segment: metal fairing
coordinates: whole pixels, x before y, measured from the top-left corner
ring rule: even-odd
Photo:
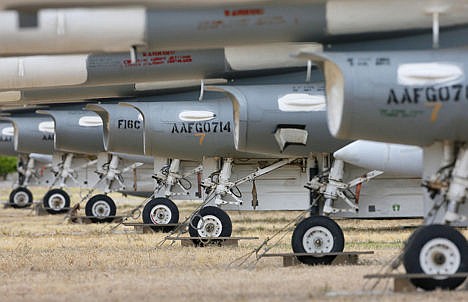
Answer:
[[[16,156],[17,154],[14,149],[14,132],[13,135],[8,135],[11,133],[6,133],[4,132],[9,132],[13,127],[12,123],[0,122],[0,155],[7,156]]]
[[[144,143],[146,155],[150,155],[191,160],[199,160],[206,156],[248,156],[245,154],[241,154],[235,150],[233,140],[233,129],[232,106],[228,99],[219,99],[215,100],[208,100],[200,102],[187,101],[171,102],[141,102],[127,103],[135,108],[143,115],[145,130]],[[192,121],[184,121],[179,118],[182,111],[208,111],[213,113],[214,117],[208,120]]]
[[[35,115],[19,115],[4,117],[2,119],[12,122],[15,128],[14,135],[14,147],[16,152],[21,153],[33,153],[52,154],[54,151],[54,134],[49,132],[39,131],[39,124],[43,122],[50,122],[54,121],[50,117],[46,117]]]
[[[364,139],[425,146],[439,140],[467,141],[468,137],[467,127],[468,115],[468,92],[466,52],[465,48],[452,50],[438,50],[407,52],[386,52],[328,53],[324,54],[328,112],[328,122],[331,133],[337,137],[349,139]],[[425,76],[420,72],[424,71],[431,74]]]
[[[307,84],[301,83],[293,85],[231,86],[211,86],[206,89],[226,93],[232,101],[235,127],[235,143],[238,151],[266,154],[277,156],[307,156],[313,152],[333,152],[345,145],[347,141],[338,140],[332,137],[327,128],[326,121],[325,101],[323,83]],[[282,138],[283,143],[280,143],[278,138],[284,128],[294,132],[290,136],[300,135],[303,131],[306,140],[299,142],[286,136]],[[289,103],[286,107],[279,103],[284,100]]]
[[[269,6],[245,5],[241,22],[235,16],[239,10],[231,7],[225,7],[205,9],[175,10],[148,10],[147,15],[148,24],[147,33],[149,48],[160,49],[162,44],[167,48],[181,48],[200,47],[207,48],[222,45],[243,45],[251,43],[259,43],[285,41],[314,41],[324,36],[327,23],[325,9],[325,5],[320,3],[294,5],[288,4],[287,10],[283,5]],[[229,37],[228,42],[225,37]]]
[[[103,121],[103,137],[105,149],[109,152],[115,152],[140,155],[144,155],[144,149],[143,140],[144,128],[142,116],[136,109],[116,104],[88,104],[86,108],[95,112],[100,116]]]
[[[54,121],[55,125],[55,149],[59,151],[83,154],[96,154],[104,151],[102,127],[101,125],[80,125],[80,121],[82,118],[93,117],[100,119],[98,115],[92,111],[74,110],[38,110],[38,113],[50,116]]]

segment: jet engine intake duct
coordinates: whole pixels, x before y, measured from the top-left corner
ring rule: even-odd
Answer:
[[[7,156],[16,156],[17,154],[14,149],[14,128],[12,124],[7,122],[0,121],[0,155]]]
[[[140,155],[144,155],[144,126],[143,117],[136,109],[116,104],[88,104],[86,108],[95,112],[100,116],[103,122],[103,132],[104,144],[106,151],[113,152]]]
[[[459,141],[468,141],[468,134],[466,124],[466,112],[468,111],[467,50],[463,49],[441,50],[397,52],[384,52],[328,53],[324,55],[328,114],[328,123],[331,133],[338,138],[375,140],[395,143],[419,145],[428,145],[437,140],[445,139]]]
[[[49,117],[27,114],[29,115],[22,115],[2,117],[2,120],[10,121],[14,127],[14,148],[17,153],[31,153],[52,154],[54,151],[54,141],[55,133],[53,120]]]
[[[234,121],[234,134],[235,146],[239,151],[278,156],[307,156],[312,152],[332,152],[345,145],[346,141],[341,141],[332,137],[327,128],[326,121],[326,111],[323,84],[302,83],[294,85],[274,85],[224,86],[208,86],[206,90],[224,92],[232,101]]]
[[[234,125],[232,115],[233,110],[231,102],[226,97],[217,99],[208,99],[201,101],[168,101],[123,103],[136,109],[142,114],[144,121],[144,139],[145,155],[175,158],[186,160],[200,160],[205,156],[229,156],[236,152],[233,141]]]
[[[83,154],[96,154],[104,151],[103,139],[102,122],[101,118],[95,112],[80,110],[38,110],[37,113],[51,116],[55,124],[55,149],[62,151]]]

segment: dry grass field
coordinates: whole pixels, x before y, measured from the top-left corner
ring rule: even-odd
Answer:
[[[135,234],[132,228],[121,225],[112,230],[112,224],[84,225],[71,224],[65,221],[63,216],[34,216],[30,210],[0,209],[0,214],[0,301],[192,301],[358,301],[466,301],[468,296],[466,291],[396,294],[391,291],[392,285],[382,282],[371,292],[364,292],[366,283],[363,278],[365,274],[378,272],[380,268],[396,255],[412,230],[398,230],[399,225],[417,225],[420,220],[381,220],[364,221],[342,220],[338,221],[343,228],[347,242],[345,250],[374,250],[375,254],[361,257],[358,265],[313,267],[302,265],[283,269],[280,258],[263,258],[253,267],[227,267],[231,261],[251,251],[267,238],[300,213],[296,212],[241,213],[230,212],[233,223],[233,236],[260,236],[259,240],[241,242],[239,247],[211,247],[203,248],[181,247],[179,242],[172,245],[168,241],[162,246],[157,246],[166,234]],[[124,198],[119,195],[113,195],[119,204],[118,214],[127,211],[140,202],[138,198]],[[291,231],[272,252],[291,252],[290,243]],[[179,203],[182,217],[188,216],[195,203]],[[38,201],[45,191],[32,189]],[[9,189],[1,189],[2,200],[8,197]],[[72,200],[78,200],[78,190],[73,190]]]

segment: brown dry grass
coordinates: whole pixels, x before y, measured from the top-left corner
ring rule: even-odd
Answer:
[[[260,236],[259,241],[244,241],[239,248],[181,248],[178,242],[172,246],[167,243],[161,247],[156,246],[163,238],[165,234],[134,234],[132,228],[120,226],[110,233],[110,225],[77,225],[64,222],[63,216],[32,216],[29,210],[0,209],[0,301],[169,301],[190,300],[213,301],[244,301],[248,300],[271,301],[297,300],[318,301],[360,301],[364,300],[383,301],[453,301],[466,299],[466,291],[404,294],[394,294],[386,290],[390,288],[380,284],[375,295],[359,293],[363,288],[363,275],[376,272],[396,254],[412,230],[397,230],[398,225],[416,225],[420,220],[398,220],[366,221],[340,220],[339,224],[343,227],[347,241],[346,250],[375,250],[375,255],[361,257],[360,265],[346,266],[309,267],[304,265],[283,269],[280,259],[262,259],[253,270],[242,267],[227,268],[228,263],[251,250],[298,214],[294,212],[230,213],[234,226],[234,236]],[[135,198],[124,199],[118,195],[113,196],[120,201],[119,212],[124,212],[142,200]],[[290,233],[274,251],[290,252]],[[183,217],[188,215],[194,203],[179,203]],[[8,190],[1,189],[2,196],[8,196]],[[77,201],[79,192],[75,190],[72,195]],[[44,191],[35,190],[37,197],[41,196]]]

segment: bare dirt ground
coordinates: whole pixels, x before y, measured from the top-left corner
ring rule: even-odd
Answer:
[[[165,234],[135,234],[132,228],[119,226],[112,230],[115,224],[81,225],[67,223],[62,216],[34,216],[31,210],[5,209],[0,207],[0,301],[226,301],[363,301],[466,301],[468,295],[466,289],[452,292],[444,292],[396,294],[391,291],[393,285],[382,281],[372,292],[368,290],[372,284],[363,279],[363,275],[377,272],[397,254],[412,231],[408,229],[401,230],[398,226],[419,224],[421,220],[339,220],[346,237],[346,250],[362,251],[373,250],[375,254],[361,257],[358,265],[313,267],[302,265],[283,269],[280,258],[262,258],[255,267],[227,267],[230,262],[252,250],[296,216],[300,212],[269,212],[249,213],[229,212],[233,222],[233,236],[260,236],[259,240],[241,242],[239,247],[209,247],[205,248],[183,247],[178,243],[171,245],[169,241],[158,247]],[[123,198],[119,195],[113,195],[119,206],[118,213],[123,213],[142,201],[137,198]],[[291,230],[272,252],[290,252]],[[179,204],[182,217],[188,216],[196,204],[185,202]],[[3,201],[8,197],[9,189],[4,187],[0,191]],[[43,194],[44,190],[33,190],[38,201]],[[79,200],[78,190],[73,190],[72,200]]]

